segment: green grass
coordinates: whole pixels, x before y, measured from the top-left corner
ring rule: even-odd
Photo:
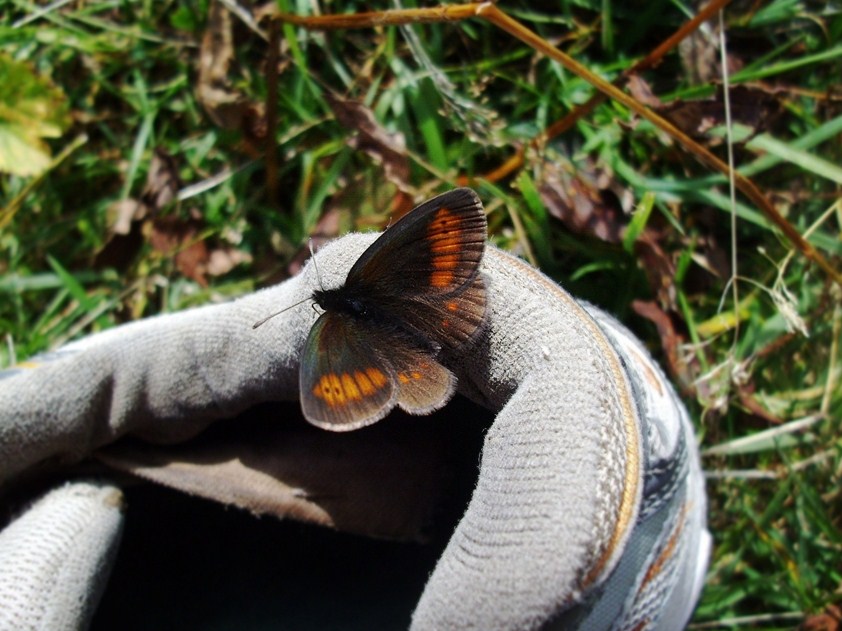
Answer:
[[[69,3],[28,22],[36,6],[14,0],[0,14],[0,51],[59,88],[71,118],[57,136],[45,136],[55,160],[42,176],[0,176],[0,368],[78,337],[122,322],[239,295],[285,278],[326,210],[337,212],[341,230],[380,227],[388,221],[398,188],[381,163],[348,144],[354,132],[337,124],[324,94],[328,90],[365,104],[385,129],[406,139],[408,193],[431,193],[451,188],[459,175],[479,176],[500,164],[522,143],[594,93],[589,85],[482,21],[414,27],[415,41],[394,28],[322,34],[283,26],[279,63],[274,198],[263,158],[268,42],[235,17],[231,21],[235,43],[226,88],[255,116],[228,128],[210,115],[197,95],[200,49],[208,18],[208,2]],[[842,441],[840,437],[842,292],[796,252],[749,201],[737,195],[738,307],[728,287],[731,206],[726,181],[617,104],[605,103],[560,138],[528,154],[523,168],[505,180],[475,184],[487,205],[492,241],[529,259],[576,295],[602,305],[630,325],[669,369],[695,419],[703,448],[724,447],[705,456],[705,467],[718,473],[708,484],[716,549],[696,624],[730,628],[787,628],[839,601],[842,582]],[[762,129],[736,148],[737,166],[756,181],[791,223],[838,267],[842,253],[840,191],[842,104],[839,99],[842,15],[832,4],[802,0],[774,0],[764,3],[738,3],[726,13],[729,52],[741,63],[731,83],[762,84],[773,106]],[[689,13],[685,4],[658,0],[635,7],[601,0],[549,3],[514,1],[499,5],[604,77],[614,77],[677,28]],[[154,209],[174,225],[196,230],[176,245],[179,252],[200,241],[211,251],[235,251],[243,261],[220,275],[197,276],[150,240],[148,221],[123,262],[105,257],[119,204],[143,197],[155,151],[169,155],[183,195]],[[673,52],[643,77],[664,101],[711,97],[714,79],[692,80],[693,61]],[[554,217],[540,191],[555,182],[558,188],[583,187],[579,207],[608,227],[631,225],[625,238],[606,240]],[[655,301],[685,345],[665,344],[654,325],[635,311],[633,301]],[[813,414],[818,422],[746,448],[729,442]],[[324,7],[325,13],[370,10],[373,5],[340,0]],[[736,104],[738,119],[760,110],[760,98]],[[648,230],[659,247],[648,251],[639,240]],[[310,4],[286,2],[290,11],[305,11]],[[641,209],[631,220],[621,210]],[[810,337],[798,332],[799,317]]]

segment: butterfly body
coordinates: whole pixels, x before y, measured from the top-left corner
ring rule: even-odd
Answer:
[[[325,311],[333,311],[339,313],[343,313],[355,318],[368,319],[374,317],[374,314],[364,298],[349,295],[348,289],[343,288],[329,290],[315,290],[312,296],[313,300]]]
[[[312,298],[324,311],[350,318],[358,323],[376,327],[380,330],[382,335],[399,337],[405,342],[431,353],[439,353],[441,345],[416,333],[407,327],[402,325],[400,319],[392,314],[381,304],[371,301],[364,295],[359,295],[353,289],[346,286],[331,290],[314,290]]]
[[[479,270],[486,234],[485,216],[477,195],[469,189],[456,189],[425,202],[392,226],[369,247],[352,267],[342,287],[314,290],[312,298],[324,311],[311,330],[302,353],[300,383],[302,407],[305,417],[315,425],[334,430],[352,430],[378,421],[396,406],[414,414],[426,414],[444,405],[453,395],[456,379],[452,372],[439,362],[441,350],[456,350],[476,335],[485,319],[485,289]]]

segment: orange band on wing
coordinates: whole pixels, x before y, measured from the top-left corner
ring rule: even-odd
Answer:
[[[462,259],[461,252],[460,228],[462,219],[444,206],[437,211],[436,216],[431,222],[428,228],[428,240],[430,245],[433,270],[430,279],[430,284],[434,287],[445,288],[450,286],[454,279],[454,272]]]
[[[375,368],[369,368],[364,371],[356,371],[352,374],[348,373],[337,374],[331,373],[322,376],[312,390],[314,395],[325,402],[331,408],[342,407],[353,401],[359,401],[373,395],[388,383],[388,378],[383,372]]]

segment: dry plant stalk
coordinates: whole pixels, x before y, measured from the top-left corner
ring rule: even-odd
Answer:
[[[664,118],[621,90],[616,85],[606,81],[504,12],[491,2],[482,2],[414,9],[399,9],[343,15],[330,15],[309,17],[272,11],[268,15],[271,19],[299,26],[311,30],[333,30],[458,21],[473,18],[484,19],[555,61],[596,88],[601,94],[620,103],[667,134],[708,167],[734,179],[736,187],[759,208],[762,212],[804,256],[822,268],[829,277],[842,287],[842,273],[830,264],[776,209],[753,181],[737,172],[732,172],[727,164]],[[728,4],[729,0],[716,0],[677,31],[639,64],[644,66],[655,62],[714,13]],[[575,120],[591,111],[597,102],[587,103],[545,130],[533,143],[539,144],[569,128]],[[500,179],[523,164],[523,152],[519,153],[489,175],[494,179]]]

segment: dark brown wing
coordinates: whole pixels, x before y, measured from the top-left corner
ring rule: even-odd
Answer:
[[[483,325],[486,306],[486,291],[482,275],[477,275],[470,283],[449,294],[443,295],[417,295],[412,298],[390,302],[386,308],[412,332],[450,350],[457,349],[477,335]]]
[[[376,287],[386,292],[405,293],[449,293],[470,282],[476,274],[483,254],[487,231],[487,224],[481,202],[475,192],[466,188],[460,188],[428,200],[411,211],[382,234],[360,257],[348,274],[346,286],[358,284]]]
[[[432,355],[408,345],[399,340],[390,345],[388,358],[394,369],[398,384],[398,405],[406,412],[418,415],[428,414],[443,407],[452,397],[455,391],[456,378],[450,371],[435,360]]]
[[[306,341],[299,374],[302,411],[309,422],[324,429],[343,431],[358,429],[382,419],[397,405],[410,414],[427,414],[444,406],[454,394],[456,379],[452,373],[436,361],[432,355],[414,346],[411,339],[392,330],[339,313],[325,312],[314,324]]]
[[[391,227],[362,255],[349,272],[345,287],[351,293],[364,296],[380,311],[399,322],[413,333],[442,346],[457,347],[475,335],[483,321],[485,312],[485,288],[478,271],[485,247],[487,224],[481,202],[475,192],[465,187],[438,196],[420,205]]]
[[[349,431],[371,424],[383,418],[396,405],[398,397],[397,377],[389,362],[380,354],[372,351],[372,346],[378,343],[376,331],[344,314],[333,312],[326,312],[319,317],[309,333],[301,359],[299,382],[302,410],[307,420],[316,426],[337,431]]]

